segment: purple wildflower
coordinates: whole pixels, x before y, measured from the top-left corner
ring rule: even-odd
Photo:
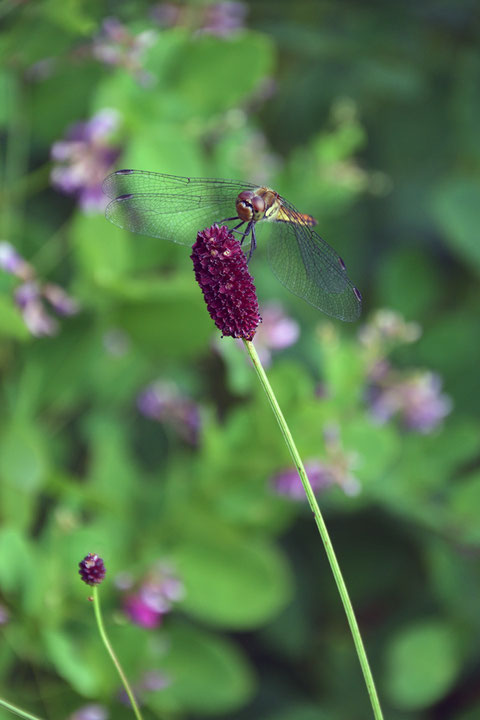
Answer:
[[[21,284],[15,291],[14,296],[16,304],[21,310],[24,321],[33,336],[39,337],[55,335],[58,330],[58,322],[47,313],[44,306],[43,298],[47,299],[58,314],[71,315],[78,312],[78,304],[59,286],[51,284],[40,285],[40,282],[32,281]]]
[[[355,496],[360,492],[360,485],[358,479],[352,474],[351,470],[357,460],[353,453],[344,452],[341,443],[337,426],[330,425],[325,428],[324,433],[326,456],[326,461],[312,460],[304,464],[312,488],[315,493],[323,491],[334,485],[338,485],[346,495]],[[287,496],[295,500],[304,500],[306,496],[296,468],[291,467],[275,475],[272,480],[273,486],[277,493]]]
[[[150,692],[156,692],[164,689],[171,684],[171,680],[168,675],[162,672],[156,670],[152,670],[144,673],[141,682],[141,689]]]
[[[221,37],[228,37],[237,32],[245,28],[245,20],[248,9],[246,5],[242,2],[228,0],[223,2],[214,3],[204,8],[205,16],[202,25],[201,32],[207,33]]]
[[[89,704],[80,708],[69,716],[69,720],[108,720],[109,714],[106,708],[98,704]]]
[[[150,13],[152,19],[163,27],[171,27],[176,26],[192,28],[196,28],[198,33],[210,34],[226,38],[241,30],[245,27],[245,18],[249,9],[245,3],[231,0],[226,1],[186,8],[184,4],[169,2],[159,3],[153,6]]]
[[[188,443],[194,446],[198,444],[201,425],[200,413],[196,404],[187,396],[181,393],[175,384],[158,380],[147,386],[137,397],[137,407],[142,414],[149,418],[169,425]]]
[[[104,579],[106,572],[103,560],[96,554],[88,553],[86,557],[79,563],[79,573],[82,579],[86,584],[91,586],[100,584]]]
[[[412,322],[408,322],[398,313],[392,310],[382,309],[373,314],[369,321],[360,330],[358,334],[359,339],[362,345],[376,354],[383,354],[392,349],[395,345],[415,342],[421,336],[421,327],[416,323]]]
[[[50,304],[57,314],[64,316],[68,316],[76,314],[79,309],[78,303],[59,286],[54,284],[48,283],[43,286],[42,291],[42,295]]]
[[[127,595],[124,601],[124,611],[133,623],[141,627],[148,629],[153,629],[159,626],[163,617],[163,613],[159,612],[155,609],[149,606],[147,602],[139,594]]]
[[[452,407],[452,402],[449,397],[441,393],[442,383],[439,376],[429,371],[419,371],[404,375],[389,369],[388,365],[369,387],[367,395],[371,413],[376,421],[383,424],[395,415],[405,428],[425,434],[431,433],[449,413]]]
[[[20,308],[25,323],[30,332],[36,337],[51,336],[55,335],[58,330],[58,322],[46,312],[41,299],[41,288],[37,282],[28,282],[19,286],[15,291],[14,296],[16,304]]]
[[[285,314],[281,305],[277,303],[271,303],[262,308],[262,322],[257,331],[255,341],[255,346],[258,354],[263,364],[267,366],[271,363],[272,352],[280,350],[293,345],[297,340],[299,336],[299,327],[296,321],[289,317]]]
[[[155,30],[147,30],[135,35],[131,33],[127,27],[116,18],[110,16],[103,21],[100,33],[93,41],[92,52],[94,58],[108,65],[124,68],[136,76],[141,84],[149,84],[153,78],[142,68],[145,52],[156,42],[157,34]]]
[[[183,585],[170,568],[159,562],[143,580],[136,592],[127,594],[124,600],[124,610],[132,622],[147,629],[152,629],[160,625],[164,615],[171,610],[172,604],[182,599],[184,595],[184,589]]]
[[[106,139],[116,130],[118,124],[118,113],[113,110],[102,110],[87,122],[78,123],[69,129],[65,140],[54,143],[51,150],[51,157],[56,164],[51,173],[52,184],[63,193],[76,196],[82,209],[88,212],[102,211],[106,207],[107,200],[102,191],[102,182],[105,176],[116,161],[120,154],[120,148],[109,144]]]
[[[248,270],[247,260],[239,242],[225,226],[212,225],[214,226],[199,233],[192,249],[192,257],[196,279],[202,291],[211,317],[224,336],[230,336],[252,341],[260,319],[254,282]]]
[[[305,492],[301,480],[295,467],[282,470],[272,478],[272,484],[276,492],[279,494],[287,496],[295,500],[300,501],[305,499]],[[318,492],[323,490],[332,485],[333,479],[329,470],[325,464],[318,461],[313,460],[305,463],[305,469],[311,485],[314,492]]]
[[[161,3],[158,3],[153,6],[150,11],[150,16],[153,21],[156,22],[163,27],[173,27],[182,24],[182,19],[183,9],[178,5],[172,2],[165,2]]]
[[[32,279],[34,275],[34,271],[31,265],[24,260],[23,258],[9,242],[3,241],[0,244],[0,269],[19,278],[24,281],[27,281]]]

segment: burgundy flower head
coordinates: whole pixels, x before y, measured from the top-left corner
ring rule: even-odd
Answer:
[[[102,558],[101,558],[96,554],[89,553],[79,564],[79,573],[83,581],[87,584],[92,586],[100,584],[105,577],[106,571]]]
[[[226,226],[215,225],[198,233],[196,241],[193,246],[191,257],[193,262],[196,279],[203,293],[210,315],[223,335],[249,340],[253,339],[258,325],[261,321],[253,279],[248,270],[247,260],[239,242]]]

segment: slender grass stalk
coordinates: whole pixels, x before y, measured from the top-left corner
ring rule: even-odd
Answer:
[[[26,720],[42,720],[34,715],[9,703],[5,699],[0,698],[0,707],[4,707],[12,713]]]
[[[100,635],[105,646],[115,666],[123,684],[131,704],[137,720],[143,720],[142,716],[136,701],[131,687],[109,640],[104,627],[98,592],[98,588],[94,585],[93,590],[93,603],[95,615]]]
[[[243,340],[244,344],[256,371],[261,384],[267,396],[299,475],[316,522],[342,601],[350,628],[370,699],[375,719],[384,720],[374,681],[358,625],[347,589],[327,528],[308,478],[302,461],[290,431],[252,341]]]

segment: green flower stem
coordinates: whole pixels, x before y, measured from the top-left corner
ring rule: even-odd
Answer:
[[[117,670],[125,689],[131,704],[137,720],[143,720],[142,716],[134,696],[128,680],[124,672],[108,638],[103,623],[97,586],[93,586],[93,602],[96,620],[101,637],[104,644]]]
[[[20,717],[25,718],[25,720],[40,720],[40,718],[21,709],[11,704],[4,700],[5,699],[0,698],[0,707],[4,707],[12,713]]]
[[[357,622],[344,579],[341,572],[327,528],[298,451],[290,431],[254,346],[252,342],[244,340],[244,344],[254,366],[263,388],[268,398],[300,477],[311,509],[313,513],[343,604],[363,673],[374,715],[376,720],[384,720],[373,678]]]

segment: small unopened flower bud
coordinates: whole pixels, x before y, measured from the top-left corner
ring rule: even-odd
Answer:
[[[258,325],[261,321],[253,279],[248,270],[247,260],[239,242],[225,226],[214,226],[198,233],[196,241],[193,246],[191,257],[193,262],[196,279],[203,293],[209,313],[216,325],[224,335],[249,340],[253,339]]]
[[[83,581],[87,584],[92,586],[100,584],[105,577],[106,571],[103,561],[97,554],[89,553],[79,564],[79,573]]]

